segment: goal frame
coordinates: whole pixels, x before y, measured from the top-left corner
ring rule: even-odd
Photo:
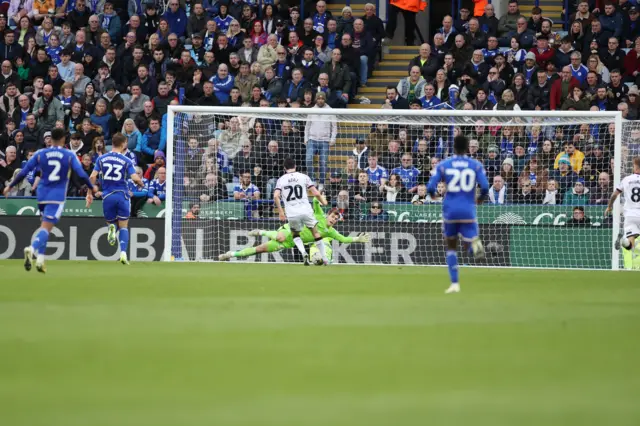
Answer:
[[[270,108],[269,111],[275,113],[285,113],[291,115],[329,115],[342,117],[355,116],[387,117],[400,116],[416,118],[423,117],[462,118],[470,116],[481,118],[494,118],[500,116],[518,118],[571,118],[578,117],[585,118],[610,119],[615,125],[613,188],[617,187],[621,179],[622,126],[624,122],[621,111],[586,111],[582,112],[570,111],[502,111],[486,110],[468,112],[464,110],[408,110],[382,109],[322,109],[290,108]],[[169,105],[167,113],[167,136],[166,147],[167,153],[166,193],[164,218],[165,222],[164,231],[165,243],[162,261],[172,261],[172,228],[173,206],[173,176],[175,117],[177,113],[193,113],[238,115],[247,114],[256,115],[256,108],[250,107],[198,106]],[[619,251],[614,248],[620,229],[620,214],[621,204],[619,196],[613,207],[612,220],[611,270],[620,270]]]

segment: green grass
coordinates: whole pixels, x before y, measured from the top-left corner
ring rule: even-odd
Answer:
[[[134,264],[127,268],[115,263],[79,262],[49,262],[47,276],[24,272],[19,262],[0,262],[0,424],[10,426],[385,426],[441,425],[534,426],[640,425],[640,284],[635,274],[603,272],[461,269],[462,294],[443,295],[448,282],[446,268],[388,267],[313,267],[247,264]]]

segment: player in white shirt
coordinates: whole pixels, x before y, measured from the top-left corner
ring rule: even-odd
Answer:
[[[608,206],[605,212],[605,216],[611,213],[615,201],[620,194],[624,194],[625,199],[623,212],[624,218],[624,233],[620,242],[621,246],[627,250],[632,250],[635,246],[636,239],[640,234],[640,157],[635,157],[633,161],[634,167],[634,173],[624,178],[616,188],[609,201]]]
[[[315,239],[315,243],[326,265],[328,262],[326,256],[321,234],[318,232],[317,227],[318,222],[315,218],[313,210],[309,202],[307,191],[317,198],[322,205],[327,205],[327,201],[318,190],[307,175],[297,172],[295,163],[293,159],[287,158],[284,163],[284,167],[286,174],[279,178],[276,184],[274,195],[274,202],[279,212],[279,217],[281,221],[287,220],[291,229],[294,243],[304,257],[304,263],[307,267],[310,264],[309,257],[299,233],[305,226],[310,229]],[[281,203],[281,196],[285,206],[283,210]]]

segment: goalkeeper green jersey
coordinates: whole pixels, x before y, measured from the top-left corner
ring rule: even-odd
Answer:
[[[354,239],[351,237],[345,237],[333,228],[327,226],[325,214],[319,201],[314,198],[313,203],[314,216],[318,222],[316,227],[322,238],[330,238],[335,239],[342,243],[353,243]],[[281,227],[278,231],[285,233],[286,237],[285,241],[283,243],[284,248],[291,248],[295,247],[293,240],[293,235],[288,224]],[[315,240],[311,230],[305,227],[300,231],[300,236],[304,244],[313,243]]]

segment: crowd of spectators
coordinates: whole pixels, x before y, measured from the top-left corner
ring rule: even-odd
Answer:
[[[341,108],[357,100],[357,88],[367,86],[386,32],[373,4],[366,4],[364,16],[356,18],[347,6],[340,17],[333,17],[322,0],[306,8],[306,17],[295,7],[267,4],[258,10],[253,3],[168,0],[93,1],[77,0],[35,2],[14,0],[0,18],[0,67],[0,119],[5,125],[0,136],[0,184],[4,184],[35,151],[49,144],[51,128],[68,129],[69,143],[88,171],[99,155],[109,150],[112,134],[122,132],[128,139],[129,154],[149,183],[146,192],[131,188],[136,207],[146,203],[161,205],[165,194],[166,114],[169,104],[213,106]],[[293,156],[300,169],[310,174],[344,215],[365,203],[374,210],[381,202],[438,203],[443,198],[444,185],[436,196],[428,195],[424,185],[439,160],[451,154],[450,144],[455,134],[466,133],[471,139],[471,156],[483,160],[492,184],[489,203],[604,205],[610,192],[614,127],[598,125],[569,126],[535,125],[498,125],[487,119],[466,127],[372,124],[369,136],[340,134],[339,118],[319,118],[306,121],[272,120],[240,117],[219,117],[186,137],[184,194],[194,204],[231,199],[246,202],[252,217],[269,214],[260,201],[270,199],[284,156]],[[430,43],[421,44],[418,55],[407,65],[408,76],[388,88],[381,108],[396,109],[531,110],[622,111],[624,119],[636,120],[640,103],[640,29],[637,5],[623,0],[616,4],[604,3],[601,10],[584,1],[569,11],[569,33],[556,33],[539,8],[534,8],[529,19],[521,15],[517,2],[510,1],[505,16],[495,17],[493,5],[487,3],[481,16],[474,17],[463,7],[456,18],[447,15]],[[37,176],[31,176],[19,190],[25,196],[37,191]],[[353,154],[345,156],[336,139],[354,139]],[[330,153],[343,155],[344,169],[330,169]],[[82,196],[87,189],[74,182],[69,194]]]
[[[522,15],[517,2],[512,0],[505,15],[499,18],[494,15],[494,5],[486,4],[483,15],[474,17],[463,7],[457,19],[447,15],[430,43],[421,44],[419,53],[408,65],[408,75],[397,84],[399,95],[409,103],[418,100],[423,108],[434,108],[443,103],[459,109],[612,111],[621,110],[625,119],[637,120],[640,103],[640,24],[638,20],[640,7],[630,0],[623,0],[616,4],[607,1],[599,8],[587,1],[578,0],[576,10],[570,13],[568,31],[555,32],[551,19],[545,18],[540,7],[533,7],[529,19]]]
[[[159,172],[166,153],[166,111],[170,104],[267,107],[273,106],[312,107],[318,93],[323,94],[328,105],[341,109],[354,100],[359,86],[364,86],[372,72],[384,33],[384,26],[373,4],[367,4],[361,17],[354,16],[351,8],[345,7],[340,17],[334,18],[323,0],[306,5],[304,17],[296,5],[233,1],[135,0],[88,1],[82,0],[12,1],[0,4],[0,121],[3,125],[0,141],[0,187],[4,185],[33,153],[49,143],[51,130],[57,127],[67,129],[69,148],[75,150],[88,171],[98,155],[110,150],[111,135],[120,131],[128,137],[129,155],[152,181],[157,178],[148,171]],[[36,176],[30,179],[30,189],[23,188],[22,194],[31,194],[38,189]],[[73,184],[68,195],[81,195],[87,189]],[[149,191],[149,202],[158,203],[158,189]]]

